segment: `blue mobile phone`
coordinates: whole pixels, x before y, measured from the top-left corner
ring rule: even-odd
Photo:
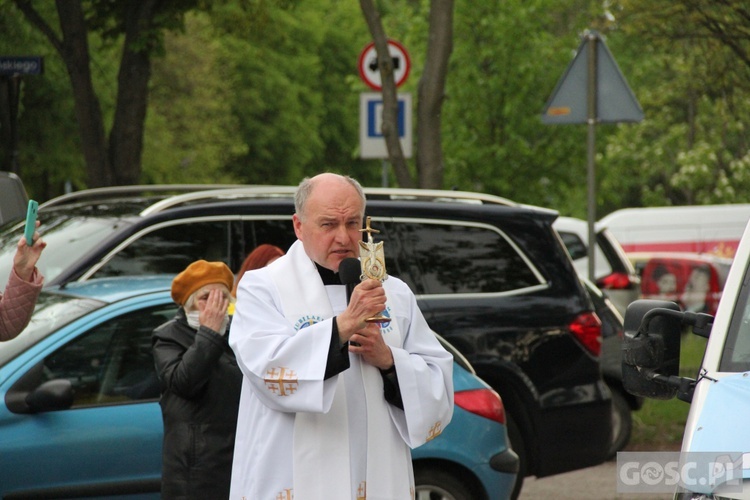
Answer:
[[[38,206],[38,202],[33,200],[29,200],[27,209],[27,213],[24,233],[28,246],[33,245],[33,236],[35,231],[36,225]]]

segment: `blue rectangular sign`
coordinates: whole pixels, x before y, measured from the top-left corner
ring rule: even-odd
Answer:
[[[369,100],[367,103],[367,136],[370,138],[383,138],[380,121],[382,114],[383,100]],[[399,98],[398,103],[397,125],[398,131],[398,137],[401,138],[405,137],[405,101]]]
[[[19,75],[38,75],[43,73],[43,58],[39,56],[13,57],[0,56],[0,75],[8,76]]]

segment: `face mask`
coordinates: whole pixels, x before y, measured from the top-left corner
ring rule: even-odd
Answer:
[[[187,323],[188,321],[189,326],[196,330],[198,330],[200,326],[199,316],[201,312],[197,311],[193,311],[186,313]],[[226,330],[229,320],[229,315],[225,314],[222,324],[218,333],[223,335]]]
[[[201,312],[197,311],[186,312],[187,322],[191,328],[198,330],[196,329],[198,329],[200,325],[199,318],[200,313]]]

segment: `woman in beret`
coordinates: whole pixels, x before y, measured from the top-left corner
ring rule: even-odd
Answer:
[[[224,263],[199,260],[191,264],[173,280],[171,288],[172,299],[180,306],[175,318],[157,328],[152,337],[155,364],[161,387],[161,405],[164,427],[161,494],[163,499],[213,499],[228,498],[238,409],[242,376],[227,340],[229,317],[227,313],[228,307],[234,300],[231,293],[235,276]]]

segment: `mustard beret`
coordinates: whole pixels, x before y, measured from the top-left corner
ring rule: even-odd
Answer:
[[[174,278],[171,288],[171,295],[174,301],[180,305],[184,305],[188,298],[196,291],[205,285],[217,283],[225,285],[229,291],[232,289],[234,282],[234,276],[229,267],[222,262],[209,262],[202,259],[192,263],[183,271]]]

